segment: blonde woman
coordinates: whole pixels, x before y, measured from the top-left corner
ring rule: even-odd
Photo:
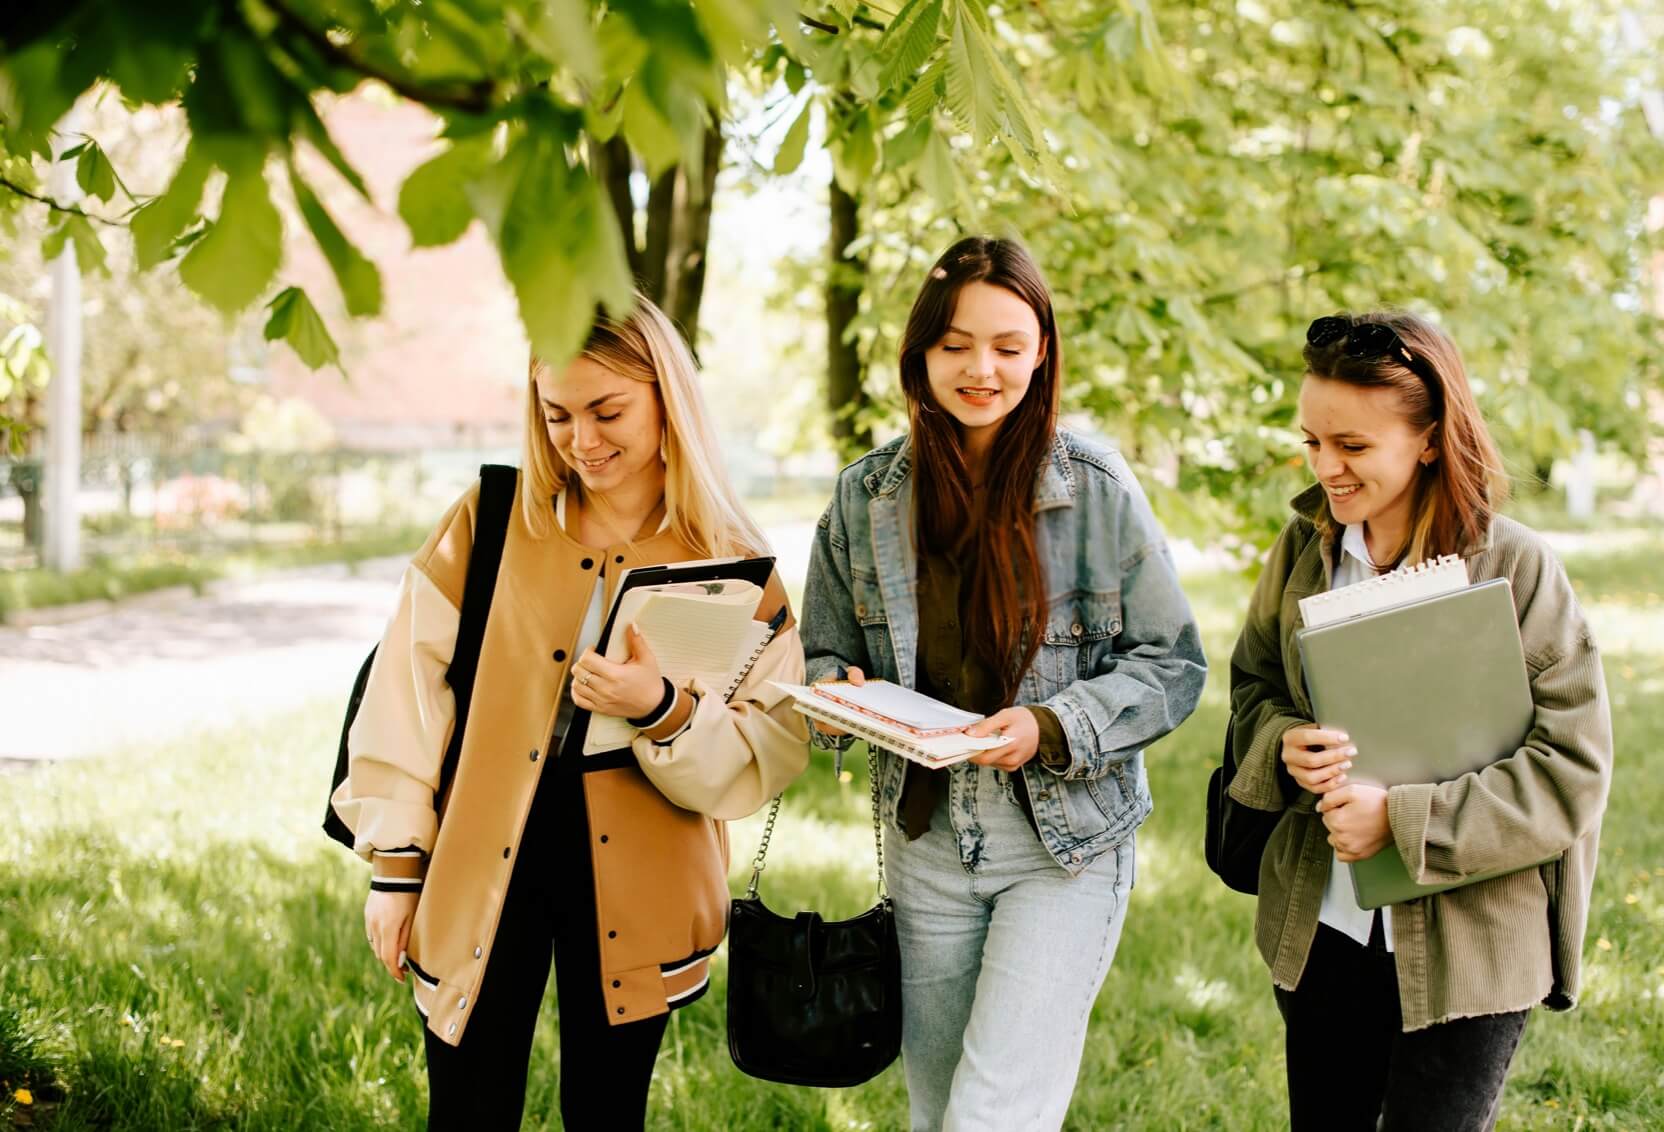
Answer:
[[[783,625],[729,703],[697,683],[675,688],[631,626],[629,660],[612,664],[593,650],[618,577],[628,567],[763,552],[766,544],[729,485],[687,348],[663,314],[641,297],[629,318],[599,318],[579,358],[559,370],[532,359],[528,381],[524,468],[508,529],[455,776],[444,798],[434,792],[456,707],[444,675],[454,645],[478,502],[477,484],[448,511],[408,569],[349,738],[350,770],[333,803],[375,868],[364,919],[371,948],[395,980],[411,976],[417,1008],[424,1017],[432,1129],[512,1129],[520,1127],[533,1032],[553,957],[560,1022],[560,1105],[567,1129],[643,1127],[650,1078],[669,1010],[694,1001],[706,987],[708,957],[724,935],[728,897],[724,821],[750,814],[802,772],[807,761],[805,725],[768,680],[802,681],[803,652],[777,576],[755,616]],[[628,751],[585,757],[581,709],[628,718],[640,728]]]

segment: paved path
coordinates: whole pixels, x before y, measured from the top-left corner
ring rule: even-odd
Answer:
[[[121,605],[111,612],[59,625],[0,631],[0,759],[12,763],[80,757],[113,748],[157,743],[198,726],[260,716],[333,692],[344,698],[359,664],[383,628],[404,560],[387,559],[361,564],[356,577],[339,567],[315,569],[249,581],[217,584],[209,594],[158,604]]]

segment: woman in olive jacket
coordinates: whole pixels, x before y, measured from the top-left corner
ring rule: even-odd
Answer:
[[[804,659],[779,578],[771,579],[754,616],[779,629],[730,699],[695,680],[679,688],[663,677],[648,645],[631,627],[627,662],[612,663],[593,650],[621,574],[633,566],[763,552],[766,544],[733,495],[701,400],[691,356],[666,317],[640,297],[627,319],[598,319],[580,356],[560,370],[533,359],[527,384],[526,457],[509,523],[455,777],[444,797],[434,793],[457,707],[444,676],[454,647],[478,506],[477,486],[454,505],[410,564],[349,737],[349,772],[332,801],[375,872],[364,913],[368,945],[396,979],[409,975],[425,1028],[431,1129],[509,1130],[520,1126],[533,1033],[553,957],[559,1004],[561,1112],[567,1129],[639,1129],[668,1011],[698,999],[726,927],[728,846],[723,821],[752,813],[807,766],[806,726],[771,680],[801,682]],[[595,756],[581,753],[590,711],[626,718],[639,729],[629,747]]]
[[[1497,458],[1454,343],[1422,318],[1394,313],[1318,318],[1308,333],[1299,417],[1317,484],[1299,496],[1260,577],[1231,664],[1232,744],[1239,766],[1230,795],[1245,806],[1284,813],[1261,858],[1256,933],[1286,1024],[1288,1086],[1293,1129],[1484,1129],[1493,1125],[1504,1079],[1532,1005],[1569,1009],[1578,991],[1580,955],[1613,756],[1610,717],[1598,650],[1560,563],[1538,534],[1492,510],[1503,486]],[[1379,788],[1346,780],[1355,750],[1345,735],[1314,722],[1295,638],[1300,598],[1445,553],[1464,557],[1473,582],[1505,577],[1511,582],[1535,710],[1531,728],[1514,754],[1448,782]],[[1381,852],[1399,853],[1416,883],[1446,883],[1500,870],[1517,871],[1369,913],[1357,905],[1342,865]]]

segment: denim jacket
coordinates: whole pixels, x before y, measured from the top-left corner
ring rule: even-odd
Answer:
[[[1056,714],[1068,741],[1069,764],[1055,771],[1032,759],[1022,770],[1042,843],[1063,868],[1076,875],[1133,832],[1153,808],[1143,767],[1143,748],[1176,728],[1195,709],[1207,672],[1200,637],[1160,529],[1140,487],[1118,451],[1060,430],[1035,484],[1037,542],[1048,579],[1048,611],[1042,645],[1019,687],[1017,704],[1042,704]],[[841,675],[849,667],[911,687],[915,684],[919,628],[911,450],[905,436],[871,452],[841,472],[833,499],[818,524],[805,587],[801,630],[810,681]],[[952,769],[949,791],[963,861],[975,861],[982,849],[968,767]],[[904,760],[882,752],[879,762],[882,816],[898,832]],[[842,750],[851,741],[830,739],[811,728],[817,746]]]

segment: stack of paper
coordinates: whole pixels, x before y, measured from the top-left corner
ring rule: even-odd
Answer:
[[[858,736],[879,747],[930,767],[948,766],[1010,742],[1005,736],[974,737],[964,734],[964,729],[984,718],[887,681],[869,681],[860,687],[843,682],[809,686],[773,682],[793,697],[795,711]]]
[[[622,662],[630,657],[625,627],[633,623],[652,649],[662,674],[680,688],[696,678],[709,691],[727,697],[771,634],[768,625],[753,618],[764,593],[760,587],[742,579],[631,588],[619,598],[614,622],[617,627],[603,654],[609,661]],[[622,718],[597,714],[591,718],[583,750],[587,755],[630,745],[637,730]]]

